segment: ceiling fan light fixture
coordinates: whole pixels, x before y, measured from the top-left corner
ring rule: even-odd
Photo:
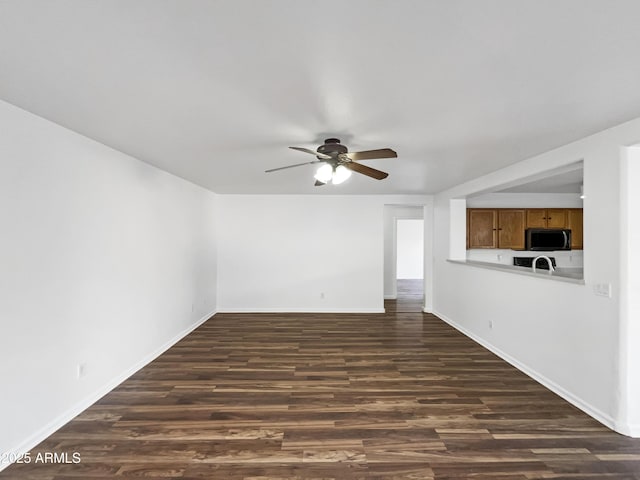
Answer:
[[[338,165],[333,173],[332,178],[332,183],[336,185],[342,183],[348,179],[351,175],[352,171],[342,165]]]
[[[329,164],[325,164],[320,166],[313,177],[320,182],[324,183],[328,183],[332,179],[333,173],[333,167]]]
[[[397,154],[394,150],[387,148],[355,152],[349,152],[346,146],[342,145],[338,138],[328,138],[323,145],[319,146],[316,151],[303,147],[288,147],[291,149],[314,155],[316,160],[269,169],[264,172],[269,173],[305,165],[321,163],[314,176],[316,181],[314,186],[321,186],[330,183],[337,185],[346,181],[351,175],[353,171],[377,180],[382,180],[388,177],[388,173],[367,166],[358,162],[362,160],[393,158],[397,158]]]

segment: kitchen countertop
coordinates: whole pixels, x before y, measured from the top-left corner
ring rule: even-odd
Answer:
[[[583,276],[583,268],[577,267],[558,267],[553,273],[546,270],[539,269],[534,273],[531,268],[511,265],[470,260],[456,260],[448,259],[447,261],[451,263],[495,270],[511,273],[535,277],[548,280],[560,281],[569,283],[580,284],[585,284]]]

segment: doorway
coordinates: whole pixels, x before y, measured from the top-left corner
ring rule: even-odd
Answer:
[[[424,219],[396,219],[396,226],[396,311],[422,311],[424,295]]]
[[[409,205],[397,204],[384,205],[383,215],[384,247],[384,263],[383,282],[385,311],[390,312],[400,311],[409,312],[432,312],[432,287],[433,267],[432,244],[433,206],[425,199],[424,204]]]

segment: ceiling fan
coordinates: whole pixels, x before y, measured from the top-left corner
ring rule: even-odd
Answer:
[[[369,167],[357,162],[361,160],[391,158],[397,158],[397,153],[393,150],[388,148],[349,153],[347,147],[341,144],[338,138],[328,138],[316,151],[300,147],[289,147],[289,148],[311,154],[316,156],[317,160],[266,170],[265,173],[311,164],[322,163],[314,176],[316,180],[315,186],[321,186],[329,183],[338,184],[343,182],[350,177],[352,171],[380,180],[387,177],[388,173]]]

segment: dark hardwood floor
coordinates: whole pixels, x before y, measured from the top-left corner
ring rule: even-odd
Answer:
[[[397,279],[397,300],[393,301],[385,301],[385,307],[386,313],[417,313],[422,312],[424,303],[423,280],[419,279]]]
[[[615,434],[432,315],[422,313],[421,294],[387,303],[387,314],[218,314],[34,449],[32,459],[40,452],[80,452],[81,463],[66,465],[37,464],[13,465],[0,474],[1,480],[93,480],[126,477],[200,479],[494,479],[498,480],[553,479],[640,479],[640,441]]]

